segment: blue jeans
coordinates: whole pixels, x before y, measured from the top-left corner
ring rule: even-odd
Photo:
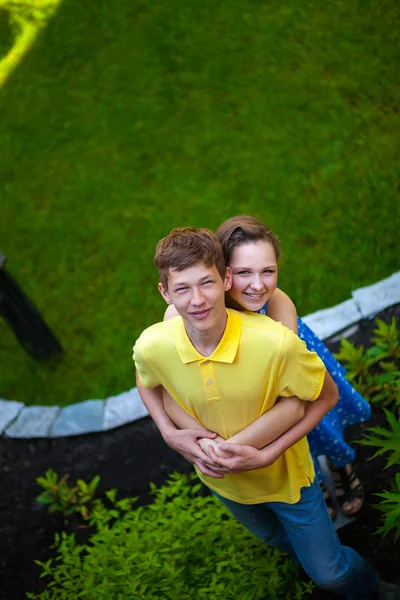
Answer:
[[[371,565],[351,548],[342,546],[330,519],[319,483],[316,477],[314,483],[309,487],[302,488],[300,500],[294,504],[271,502],[249,505],[241,504],[227,499],[213,492],[220,499],[239,522],[264,542],[292,556],[303,568],[308,575],[320,588],[343,594],[349,600],[372,600],[379,585],[379,577]]]

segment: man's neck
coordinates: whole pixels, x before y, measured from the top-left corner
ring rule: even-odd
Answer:
[[[224,334],[228,317],[225,311],[221,321],[221,326],[210,331],[199,332],[190,328],[185,325],[186,332],[191,342],[197,351],[202,355],[207,357],[212,354],[219,344]]]

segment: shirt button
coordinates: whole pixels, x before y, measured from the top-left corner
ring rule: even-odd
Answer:
[[[209,363],[209,361],[207,360],[206,361],[205,360],[203,364],[205,365],[208,365]]]
[[[212,380],[208,380],[207,383],[207,385],[211,385],[212,384]]]

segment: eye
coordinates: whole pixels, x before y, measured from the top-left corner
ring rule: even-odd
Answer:
[[[274,270],[272,269],[266,269],[262,272],[269,274],[273,274],[274,272]]]
[[[188,288],[186,287],[181,287],[179,289],[178,287],[175,291],[177,292],[175,293],[181,293],[187,291]]]
[[[204,282],[201,284],[204,285],[212,284],[213,282],[212,280],[208,280]]]
[[[242,270],[237,273],[239,275],[248,275],[249,273],[249,271],[247,270]]]

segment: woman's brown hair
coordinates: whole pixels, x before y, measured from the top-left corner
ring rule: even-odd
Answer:
[[[239,245],[251,242],[264,241],[269,242],[273,246],[277,263],[280,255],[280,249],[278,239],[263,223],[254,217],[245,215],[240,215],[231,218],[220,225],[216,232],[216,236],[221,244],[223,251],[226,265],[229,266],[234,249]]]

